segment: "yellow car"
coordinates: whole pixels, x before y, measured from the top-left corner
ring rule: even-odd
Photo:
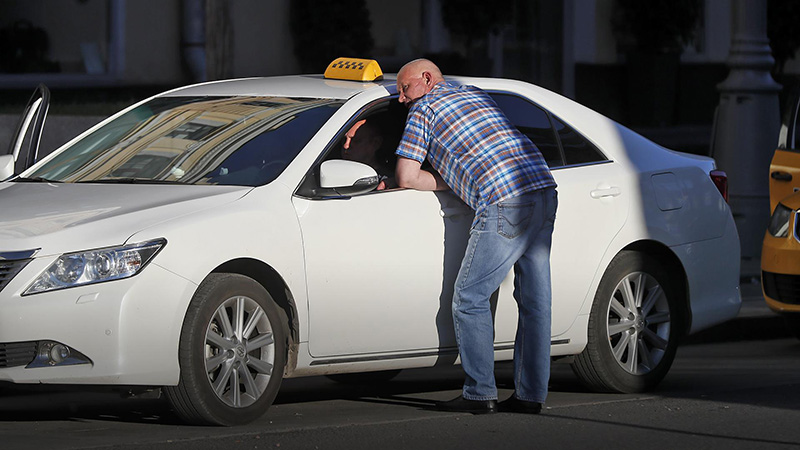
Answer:
[[[761,263],[762,271],[762,284],[766,302],[771,309],[785,316],[793,333],[800,339],[800,191],[785,198],[778,203],[771,218],[763,243]]]
[[[761,259],[762,285],[766,302],[771,309],[785,316],[789,327],[796,337],[800,338],[800,214],[800,135],[800,111],[798,97],[794,97],[785,112],[779,138],[778,146],[773,157],[770,169],[770,206],[773,212],[763,243]]]

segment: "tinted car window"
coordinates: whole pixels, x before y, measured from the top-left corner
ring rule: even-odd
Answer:
[[[271,182],[282,172],[317,131],[341,105],[342,101],[326,99],[301,99],[277,97],[168,97],[155,99],[120,116],[74,144],[45,163],[29,176],[65,182],[143,182],[257,186]]]
[[[296,192],[300,196],[311,198],[340,197],[336,190],[328,188],[321,188],[319,178],[321,162],[337,159],[348,159],[370,165],[380,176],[393,177],[395,169],[397,157],[395,153],[403,132],[408,109],[397,101],[397,96],[387,100],[383,100],[373,103],[364,111],[353,117],[347,125],[343,127],[322,154],[318,162],[309,171]],[[348,157],[343,153],[343,146],[346,141],[346,136],[352,126],[362,120],[366,120],[367,124],[372,126],[374,131],[378,131],[381,136],[381,143],[374,151],[375,158],[360,159],[352,156]],[[423,163],[423,168],[433,170],[427,159]],[[357,138],[361,132],[361,127],[355,134]],[[363,158],[368,153],[361,153]]]
[[[556,117],[552,118],[560,140],[563,149],[566,162],[567,165],[583,164],[608,160],[595,146],[579,133]]]
[[[554,132],[547,113],[541,108],[520,97],[508,94],[492,94],[493,98],[512,123],[538,147],[548,164],[551,168],[563,165],[563,161]]]
[[[798,104],[793,104],[794,112],[794,121],[791,134],[790,132],[790,139],[787,143],[788,149],[798,150],[800,147],[798,140],[800,140],[800,114],[798,110]],[[794,98],[800,98],[800,94],[799,96]]]

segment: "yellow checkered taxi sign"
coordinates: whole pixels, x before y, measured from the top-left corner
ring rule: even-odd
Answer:
[[[324,76],[327,79],[351,80],[356,81],[375,81],[383,79],[383,73],[377,61],[376,60],[341,57],[331,62],[325,71]]]

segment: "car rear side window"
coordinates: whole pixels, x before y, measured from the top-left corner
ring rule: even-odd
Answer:
[[[544,157],[548,165],[552,168],[563,166],[564,163],[552,125],[546,111],[526,100],[515,95],[494,93],[492,97],[511,122],[537,146]]]
[[[608,159],[590,142],[583,136],[571,127],[556,117],[552,116],[553,121],[559,137],[564,153],[566,165],[574,165],[605,161]]]

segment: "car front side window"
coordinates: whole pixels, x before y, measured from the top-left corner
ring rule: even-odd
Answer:
[[[382,100],[367,107],[347,123],[324,150],[318,161],[307,174],[297,191],[298,195],[309,198],[319,198],[338,197],[336,190],[321,187],[320,173],[322,163],[333,160],[347,160],[369,165],[381,179],[388,181],[387,189],[394,188],[392,181],[397,158],[395,152],[401,138],[407,113],[407,109],[398,103],[396,97],[389,100]]]

